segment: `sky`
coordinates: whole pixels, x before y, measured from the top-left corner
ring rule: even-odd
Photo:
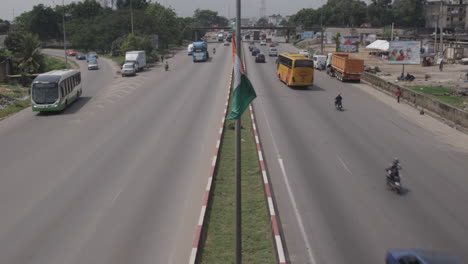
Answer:
[[[170,6],[175,9],[176,13],[180,16],[192,16],[195,9],[208,9],[216,11],[222,16],[231,17],[235,17],[235,0],[159,0],[158,2],[166,6]],[[303,8],[316,8],[326,3],[326,0],[265,0],[266,4],[266,14],[269,15],[276,14],[287,15],[291,15]],[[34,5],[41,4],[52,6],[62,3],[62,0],[0,0],[0,18],[6,20],[12,20],[13,16],[17,16],[26,11],[30,11]],[[242,0],[242,17],[255,17],[259,16],[260,4],[261,0]],[[66,5],[76,0],[64,0]],[[151,2],[156,2],[155,0]]]

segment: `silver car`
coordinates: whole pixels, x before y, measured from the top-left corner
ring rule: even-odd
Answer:
[[[136,67],[134,63],[126,63],[122,66],[121,73],[122,77],[126,76],[130,76],[136,75]]]
[[[97,60],[90,60],[92,61],[88,61],[88,70],[98,70],[99,68]]]

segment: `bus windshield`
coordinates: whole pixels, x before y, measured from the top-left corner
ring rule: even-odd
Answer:
[[[313,68],[313,61],[307,60],[296,60],[295,62],[295,66],[293,67],[308,67]]]
[[[35,83],[34,85],[33,83],[32,94],[32,98],[35,103],[40,104],[50,104],[55,102],[59,97],[58,88],[56,83]]]

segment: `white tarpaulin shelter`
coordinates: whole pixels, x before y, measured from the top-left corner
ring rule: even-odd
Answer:
[[[375,49],[384,51],[388,51],[389,49],[389,42],[385,40],[377,40],[367,46],[365,47],[368,49]]]

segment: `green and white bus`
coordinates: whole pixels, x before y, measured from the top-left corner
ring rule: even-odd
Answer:
[[[32,110],[40,112],[47,111],[61,111],[76,100],[82,94],[81,73],[77,70],[56,70],[41,74],[35,78],[32,84],[31,92]]]

